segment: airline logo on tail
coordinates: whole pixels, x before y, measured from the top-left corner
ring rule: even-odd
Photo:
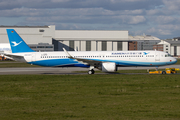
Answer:
[[[17,46],[23,41],[21,41],[18,43],[17,44],[14,40],[12,43],[11,41],[11,43],[15,44],[11,46],[15,47]]]

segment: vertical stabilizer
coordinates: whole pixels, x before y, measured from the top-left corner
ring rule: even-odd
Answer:
[[[9,42],[11,47],[12,53],[16,53],[29,52],[36,52],[30,48],[24,41],[16,32],[14,29],[7,29],[8,39],[9,37]]]

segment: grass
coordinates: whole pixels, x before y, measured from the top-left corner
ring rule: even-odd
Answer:
[[[180,59],[178,57],[177,62],[177,63],[175,64],[180,65]]]
[[[46,119],[66,119],[89,120],[93,119],[113,120],[117,120],[121,119],[126,120],[135,120],[139,119],[148,120],[176,120],[180,119],[180,75],[123,75],[110,74],[106,75],[1,75],[0,88],[0,119],[11,119],[15,120],[28,119],[39,119],[37,120]]]
[[[138,69],[138,70],[119,70],[116,72],[115,73],[112,73],[112,74],[116,74],[116,73],[119,74],[120,73],[120,74],[123,74],[124,73],[144,74],[144,73],[148,73],[148,71],[145,69],[144,70],[140,70]],[[87,71],[73,71],[77,73],[87,73]],[[99,70],[97,70],[97,69],[95,70],[95,75],[96,73],[105,73]],[[159,71],[165,71],[165,69],[158,69]],[[150,69],[149,71],[155,71],[155,69]],[[180,71],[176,71],[178,75],[180,73]],[[111,73],[110,74],[111,74]]]

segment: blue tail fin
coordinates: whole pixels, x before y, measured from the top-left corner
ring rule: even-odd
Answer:
[[[16,32],[14,29],[7,29],[8,39],[9,37],[9,42],[11,47],[12,53],[16,53],[27,52],[36,52],[30,48],[24,41]]]

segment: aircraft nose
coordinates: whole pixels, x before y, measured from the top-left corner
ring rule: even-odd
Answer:
[[[175,57],[175,62],[177,62],[177,59]]]
[[[170,58],[170,62],[176,63],[177,61],[177,59],[176,58],[172,58],[171,60]]]

